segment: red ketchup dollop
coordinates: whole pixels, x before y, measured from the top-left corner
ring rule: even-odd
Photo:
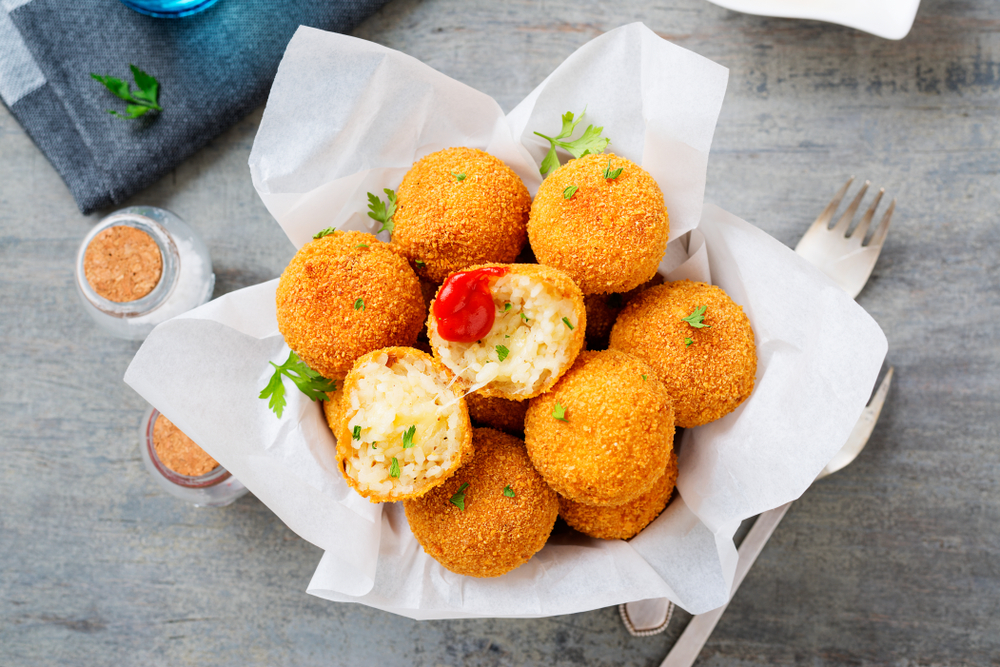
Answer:
[[[506,275],[510,269],[503,267],[485,267],[478,269],[454,273],[447,278],[440,290],[432,308],[436,320],[438,334],[445,340],[452,342],[476,342],[489,333],[495,321],[496,311],[489,287],[489,278]]]

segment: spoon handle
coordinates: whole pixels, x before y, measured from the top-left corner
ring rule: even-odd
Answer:
[[[728,606],[728,601],[725,605],[705,613],[694,616],[668,654],[660,667],[690,667],[695,661],[701,650]],[[730,596],[730,601],[777,526],[784,516],[792,503],[790,502],[760,514],[738,549],[739,557]]]

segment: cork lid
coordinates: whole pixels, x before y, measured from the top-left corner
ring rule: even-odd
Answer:
[[[120,303],[138,300],[150,293],[157,285],[162,275],[163,260],[159,247],[154,239],[146,232],[127,225],[119,225],[107,228],[96,235],[87,246],[84,256],[84,274],[92,289],[103,298]]]
[[[158,459],[168,469],[181,475],[196,477],[206,474],[218,467],[218,463],[163,415],[157,415],[153,428],[153,445]]]

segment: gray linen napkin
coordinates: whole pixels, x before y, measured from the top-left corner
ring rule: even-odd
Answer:
[[[160,178],[205,144],[264,102],[288,40],[300,24],[340,32],[348,32],[388,0],[221,0],[202,13],[179,19],[158,19],[136,13],[115,0],[0,0],[0,97],[63,178],[84,214],[116,205]],[[159,79],[161,112],[126,121],[106,113],[110,108],[125,113],[125,105],[89,74],[112,75],[134,86],[130,63]]]

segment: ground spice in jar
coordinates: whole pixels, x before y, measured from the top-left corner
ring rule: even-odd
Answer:
[[[103,298],[119,303],[138,300],[150,293],[160,281],[163,261],[158,245],[148,233],[130,226],[120,225],[110,227],[97,234],[86,248],[84,259],[84,273],[92,289]]]
[[[164,466],[179,474],[192,477],[201,476],[215,469],[219,464],[164,416],[160,413],[155,422],[153,428],[153,444],[157,457]]]

